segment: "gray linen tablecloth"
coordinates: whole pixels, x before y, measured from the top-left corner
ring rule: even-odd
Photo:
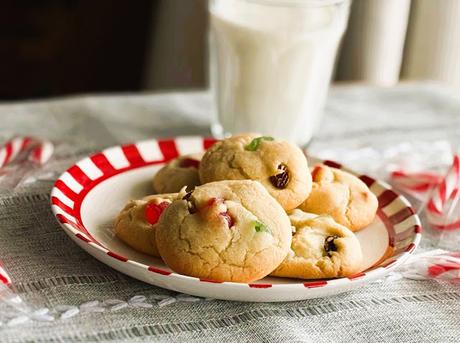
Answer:
[[[114,299],[127,300],[135,295],[145,295],[152,308],[126,307],[117,311],[94,312],[84,311],[69,319],[57,319],[51,322],[30,321],[19,325],[7,325],[12,313],[5,304],[0,304],[0,342],[32,342],[129,341],[156,340],[213,342],[218,341],[311,342],[458,342],[460,338],[460,287],[431,281],[415,281],[404,279],[370,284],[359,289],[333,297],[288,303],[243,303],[220,301],[178,302],[164,307],[158,307],[158,295],[177,296],[172,292],[140,282],[115,271],[95,259],[75,245],[60,228],[50,212],[49,195],[53,178],[77,160],[90,152],[115,144],[163,136],[191,134],[208,134],[211,106],[208,94],[201,92],[186,93],[103,96],[89,96],[47,101],[0,104],[0,143],[14,135],[29,134],[48,138],[58,142],[55,157],[38,176],[40,180],[25,185],[14,191],[3,191],[0,195],[0,257],[12,275],[14,283],[26,302],[35,306],[49,308],[54,315],[64,305],[80,305],[88,301]],[[376,147],[414,140],[432,141],[446,139],[453,143],[460,143],[460,93],[432,84],[408,84],[389,89],[360,86],[345,86],[332,89],[326,111],[325,121],[310,149],[314,152],[337,148]]]

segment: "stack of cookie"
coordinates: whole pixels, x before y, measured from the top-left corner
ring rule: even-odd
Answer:
[[[241,134],[218,142],[202,155],[193,155],[181,157],[168,163],[154,177],[153,184],[157,194],[138,200],[131,200],[116,218],[115,233],[123,241],[138,251],[162,258],[170,268],[181,274],[218,281],[251,282],[269,275],[283,277],[309,279],[332,278],[348,276],[361,271],[362,257],[360,244],[354,233],[372,222],[377,211],[377,199],[362,181],[349,173],[323,165],[318,165],[309,170],[306,158],[299,148],[287,142],[268,137],[251,134]]]

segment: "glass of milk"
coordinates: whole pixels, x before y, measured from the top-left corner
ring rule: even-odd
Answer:
[[[307,144],[317,129],[321,118],[339,44],[345,30],[348,19],[350,0],[209,0],[210,22],[210,80],[216,108],[212,126],[212,133],[218,137],[241,132],[258,132],[262,134],[283,138],[300,145]]]

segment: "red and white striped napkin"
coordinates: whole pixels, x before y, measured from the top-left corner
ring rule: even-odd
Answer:
[[[0,260],[0,283],[6,286],[9,286],[11,282],[11,280],[5,269],[3,265]]]
[[[460,185],[460,155],[453,155],[452,162],[447,172],[443,175],[429,171],[411,173],[400,170],[396,170],[391,173],[391,181],[398,187],[416,197],[420,197],[425,198],[426,206],[426,213],[431,229],[442,231],[450,231],[459,230],[460,236],[460,195],[459,191]]]
[[[460,285],[460,252],[450,252],[443,250],[438,249],[412,256],[411,256],[407,262],[398,269],[397,273],[401,274],[403,277],[416,280],[420,280],[431,279],[439,281],[446,281]]]
[[[16,137],[6,142],[0,149],[0,169],[16,161],[17,158],[23,153],[28,152],[27,156],[29,161],[38,165],[43,165],[49,160],[53,152],[54,146],[50,141],[28,136],[24,136],[20,137]]]
[[[16,137],[6,142],[0,149],[0,186],[4,188],[13,188],[26,176],[40,168],[50,160],[54,150],[54,146],[50,141],[28,136]],[[0,259],[0,301],[5,302],[22,314],[30,313],[32,310],[22,299],[15,290],[9,274]]]
[[[0,260],[0,301],[5,303],[9,305],[18,311],[22,313],[31,311],[29,308],[15,290],[11,283],[11,279],[6,270],[2,262]]]
[[[13,189],[27,176],[41,168],[44,164],[48,162],[52,155],[54,150],[54,146],[50,141],[28,136],[23,136],[21,137],[16,137],[6,142],[0,149],[0,188]]]

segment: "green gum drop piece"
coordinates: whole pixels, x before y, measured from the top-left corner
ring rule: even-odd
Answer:
[[[273,137],[267,136],[262,136],[260,137],[254,138],[249,144],[245,146],[245,150],[252,151],[256,151],[258,148],[261,142],[265,140],[268,141],[273,141],[274,139]]]
[[[256,232],[266,232],[272,234],[270,230],[265,224],[261,222],[256,220],[255,222],[254,220],[254,228]]]

